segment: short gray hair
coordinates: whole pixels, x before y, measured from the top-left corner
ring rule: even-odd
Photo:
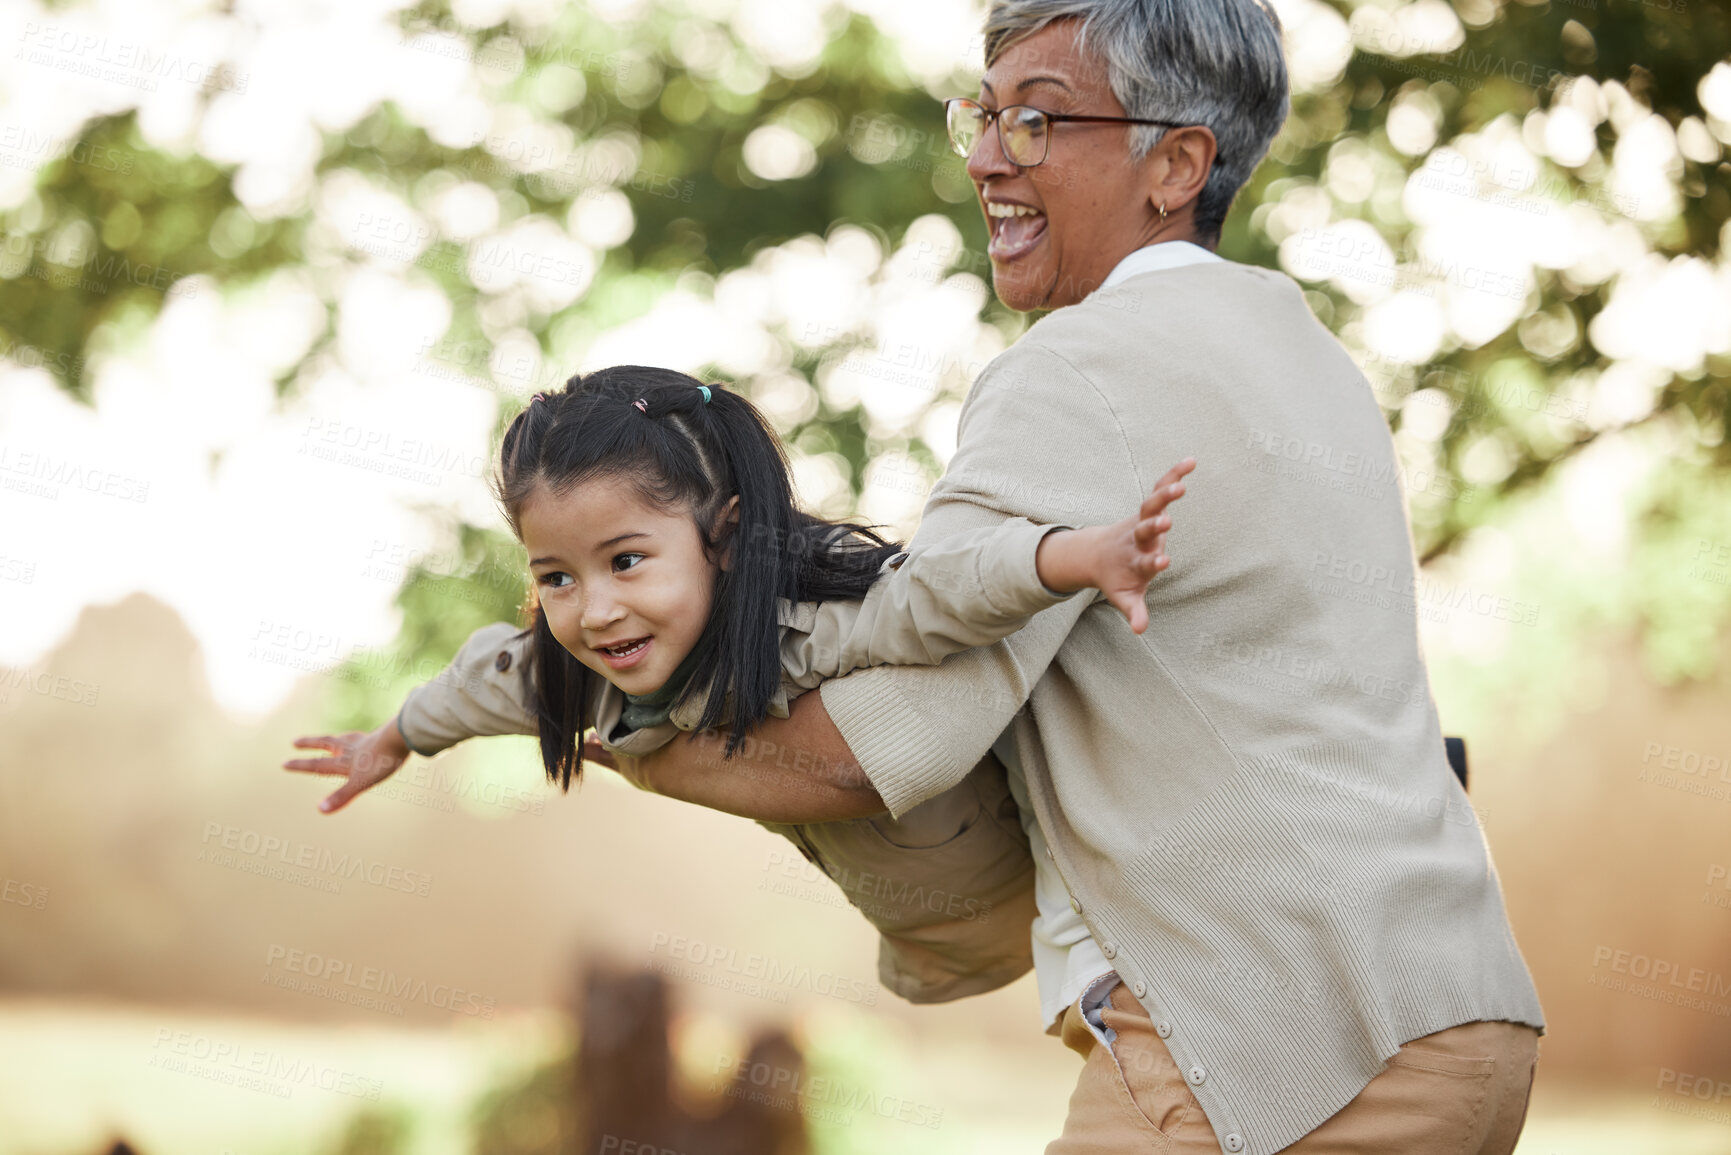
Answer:
[[[1267,151],[1289,112],[1289,85],[1278,17],[1264,0],[991,0],[984,28],[985,58],[988,68],[1009,46],[1058,19],[1079,18],[1078,47],[1104,60],[1111,90],[1130,117],[1206,125],[1217,139],[1217,156],[1196,203],[1195,228],[1204,243],[1217,245],[1222,224],[1233,201]],[[1130,130],[1130,159],[1144,158],[1168,130],[1139,124]]]

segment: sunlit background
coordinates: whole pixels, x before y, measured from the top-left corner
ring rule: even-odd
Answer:
[[[593,974],[653,967],[667,977],[674,1096],[692,1119],[719,1119],[749,1096],[753,1037],[782,1030],[814,1078],[769,1108],[820,1152],[1039,1152],[1058,1129],[1079,1063],[1040,1029],[1032,980],[952,1006],[912,1008],[876,986],[874,937],[828,881],[754,825],[639,794],[602,771],[570,797],[546,789],[530,740],[485,739],[410,766],[338,817],[313,812],[324,786],[277,770],[297,733],[376,726],[478,626],[517,613],[523,565],[486,486],[498,433],[531,392],[623,361],[672,366],[746,391],[784,435],[809,509],[866,516],[906,536],[951,452],[966,387],[1031,321],[995,302],[971,185],[943,139],[937,99],[977,90],[981,9],[963,0],[798,0],[114,3],[43,6],[11,0],[0,17],[0,1155],[101,1152],[121,1136],[140,1153],[574,1152],[561,1104]],[[1522,1153],[1731,1153],[1731,481],[1726,376],[1731,370],[1731,17],[1703,0],[1281,0],[1294,114],[1227,221],[1222,255],[1285,270],[1364,370],[1393,427],[1423,576],[1415,604],[1445,731],[1468,737],[1476,805],[1551,1024]],[[390,972],[410,998],[361,1000],[367,971]],[[743,982],[749,957],[806,980]]]

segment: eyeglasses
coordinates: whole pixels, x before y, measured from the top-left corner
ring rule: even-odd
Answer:
[[[1120,117],[1054,114],[1024,105],[1007,106],[993,113],[975,101],[964,98],[954,98],[944,101],[949,139],[955,153],[967,159],[983,135],[988,121],[997,124],[1000,143],[1007,158],[1018,167],[1035,167],[1047,159],[1050,141],[1049,127],[1052,122],[1125,123],[1179,127],[1184,125],[1166,121]]]

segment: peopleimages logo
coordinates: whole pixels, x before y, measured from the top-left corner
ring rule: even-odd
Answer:
[[[205,822],[199,861],[334,892],[338,892],[344,880],[360,881],[379,888],[414,894],[423,897],[428,896],[433,878],[430,873],[409,869],[355,853],[339,853],[316,845],[214,821]]]
[[[265,981],[284,988],[399,1016],[403,1014],[402,1002],[418,1003],[453,1013],[488,1019],[494,1018],[496,999],[448,984],[435,983],[371,966],[360,968],[339,958],[273,944],[267,948]]]
[[[879,987],[875,984],[759,953],[740,953],[737,949],[658,931],[652,935],[650,969],[700,985],[716,986],[785,1003],[788,990],[798,990],[867,1006],[876,1006]]]
[[[374,1101],[381,1099],[384,1082],[355,1072],[281,1052],[168,1027],[158,1028],[147,1066],[286,1098],[292,1097],[295,1087],[309,1087],[342,1095]]]

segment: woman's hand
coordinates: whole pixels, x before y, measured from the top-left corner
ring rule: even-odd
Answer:
[[[289,760],[282,764],[284,769],[331,775],[344,775],[348,780],[319,804],[321,812],[333,813],[341,809],[358,794],[385,780],[401,766],[410,753],[393,719],[369,734],[357,731],[336,735],[303,736],[294,740],[294,747],[326,750],[332,757]]]
[[[594,734],[590,732],[585,739],[582,754],[584,760],[602,765],[616,772],[630,784],[641,790],[660,794],[652,784],[648,772],[648,763],[653,759],[653,755],[638,757],[607,749]]]
[[[1098,588],[1125,616],[1136,634],[1144,632],[1148,620],[1145,596],[1149,581],[1171,563],[1165,552],[1165,535],[1173,523],[1165,509],[1186,492],[1181,479],[1195,468],[1195,460],[1189,457],[1166,472],[1135,514],[1114,525],[1055,531],[1042,539],[1036,554],[1036,566],[1041,581],[1052,591],[1069,592],[1089,587]]]

